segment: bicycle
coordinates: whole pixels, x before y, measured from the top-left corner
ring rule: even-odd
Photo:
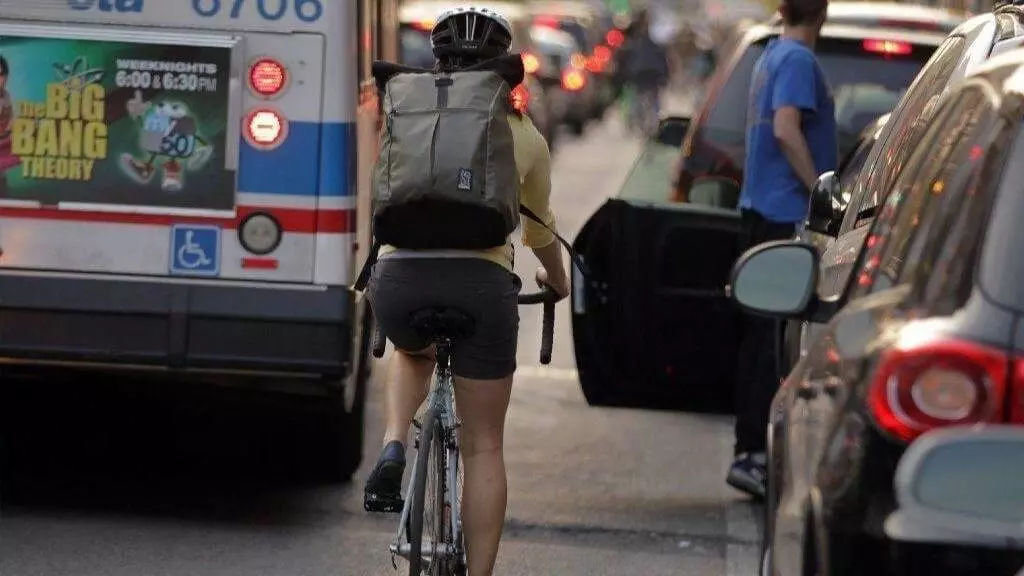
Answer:
[[[433,576],[463,576],[467,571],[460,510],[461,483],[457,430],[461,425],[456,416],[453,381],[449,353],[453,343],[472,334],[474,318],[454,308],[435,307],[415,312],[411,319],[412,328],[433,342],[436,348],[437,367],[421,421],[413,420],[418,431],[414,444],[417,454],[409,482],[410,497],[405,499],[395,540],[389,547],[393,565],[397,570],[396,555],[409,561],[410,576],[419,576],[424,573]],[[546,286],[540,292],[519,295],[519,305],[544,304],[540,362],[545,365],[550,362],[553,342],[554,308],[558,295]],[[383,356],[386,341],[378,323],[373,338],[373,354],[377,359]],[[431,539],[424,543],[424,524],[428,520],[431,524]]]

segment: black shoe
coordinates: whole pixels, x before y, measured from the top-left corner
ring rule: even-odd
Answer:
[[[377,464],[367,480],[364,489],[364,508],[371,512],[400,512],[405,504],[401,494],[401,485],[405,467],[405,449],[400,441],[391,441],[383,450]]]
[[[726,481],[731,486],[759,499],[764,499],[766,492],[766,482],[767,476],[765,455],[761,453],[750,454],[742,453],[737,456],[728,473]]]

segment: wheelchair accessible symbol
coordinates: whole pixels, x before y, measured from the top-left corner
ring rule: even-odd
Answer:
[[[217,276],[220,271],[219,263],[221,230],[215,226],[187,225],[173,225],[171,231],[171,258],[170,273],[180,275]]]

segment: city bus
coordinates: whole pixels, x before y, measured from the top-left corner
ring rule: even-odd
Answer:
[[[304,436],[299,444],[326,479],[343,480],[360,464],[366,390],[370,374],[368,313],[350,287],[369,243],[369,175],[376,151],[379,110],[372,88],[369,64],[375,59],[397,60],[397,0],[6,0],[0,19],[0,356],[5,374],[71,372],[105,376],[118,372],[189,384],[240,387],[282,398],[281,407],[302,406]]]

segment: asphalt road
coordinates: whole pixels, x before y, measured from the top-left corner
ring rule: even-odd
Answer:
[[[271,439],[286,424],[265,407],[232,405],[221,398],[175,393],[145,385],[109,387],[72,383],[7,387],[0,397],[1,424],[9,455],[2,479],[4,499],[0,523],[0,574],[6,576],[369,576],[394,574],[386,548],[398,520],[391,516],[368,516],[361,508],[361,484],[379,449],[381,384],[379,376],[372,383],[364,465],[350,486],[312,488],[293,478],[260,479],[271,467],[252,438]],[[510,480],[507,527],[496,574],[749,576],[756,573],[759,512],[722,482],[731,453],[731,422],[726,417],[590,408],[585,404],[575,375],[568,307],[562,304],[557,318],[555,353],[551,366],[537,366],[540,309],[522,308],[519,372],[507,425],[507,462]],[[613,114],[577,140],[565,134],[555,158],[554,201],[560,229],[572,237],[592,211],[617,190],[639,148]],[[516,268],[529,279],[536,264],[532,254],[519,249]],[[667,108],[687,111],[686,99],[673,97]]]

